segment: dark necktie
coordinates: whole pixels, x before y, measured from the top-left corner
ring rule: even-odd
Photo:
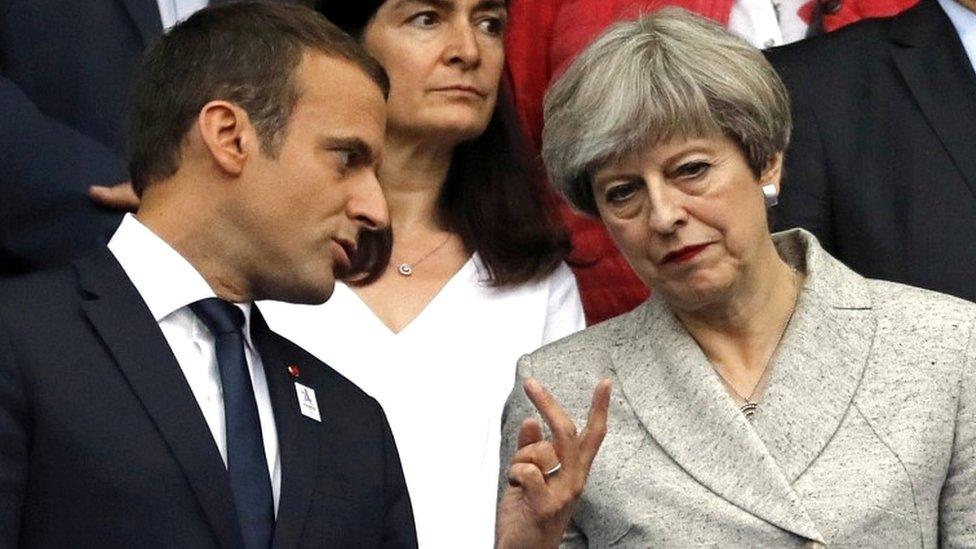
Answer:
[[[223,393],[226,432],[227,464],[234,501],[246,548],[251,549],[267,549],[271,544],[274,522],[273,497],[256,401],[245,357],[243,333],[244,313],[233,304],[217,298],[209,298],[191,304],[190,309],[205,323],[215,340],[215,348]]]

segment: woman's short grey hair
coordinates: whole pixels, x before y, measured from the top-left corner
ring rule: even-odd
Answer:
[[[592,172],[630,153],[674,139],[724,135],[735,141],[740,147],[757,178],[772,159],[788,145],[791,126],[788,95],[783,84],[762,53],[717,24],[678,8],[667,8],[638,19],[615,24],[584,50],[547,93],[544,105],[543,158],[551,181],[578,210],[597,216],[591,184]]]

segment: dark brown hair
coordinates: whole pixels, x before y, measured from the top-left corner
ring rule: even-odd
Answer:
[[[134,189],[140,195],[146,186],[175,174],[179,167],[182,142],[205,104],[217,98],[231,102],[246,110],[259,138],[262,151],[273,158],[278,154],[294,107],[301,93],[296,76],[303,54],[311,50],[352,62],[371,78],[387,96],[389,84],[385,71],[355,40],[313,10],[303,6],[251,1],[228,4],[203,9],[176,26],[148,50],[135,80],[129,127],[129,167]],[[354,279],[379,276],[388,266],[391,247],[373,246],[369,255],[355,258],[354,265],[344,275]]]
[[[515,285],[537,279],[552,272],[570,251],[570,241],[554,211],[547,207],[544,197],[543,178],[537,162],[527,155],[528,145],[517,123],[507,79],[503,79],[495,111],[485,131],[475,139],[460,144],[455,150],[450,170],[437,204],[439,219],[448,229],[457,232],[468,250],[477,252],[488,270],[491,284],[495,286]],[[317,9],[344,30],[359,38],[384,0],[319,0]],[[392,231],[365,234],[360,246],[364,249],[392,244]],[[359,283],[367,283],[379,277],[367,277]]]
[[[239,2],[203,9],[173,28],[147,51],[135,81],[128,137],[130,174],[137,193],[153,182],[173,175],[179,167],[182,141],[205,104],[212,100],[223,99],[238,105],[246,111],[259,136],[263,153],[273,156],[277,154],[292,111],[300,93],[295,74],[305,50],[312,50],[350,61],[362,69],[387,95],[389,86],[385,71],[350,37],[319,14],[304,6],[259,2]]]

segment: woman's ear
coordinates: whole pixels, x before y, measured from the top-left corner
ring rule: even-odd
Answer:
[[[777,152],[769,161],[761,173],[759,181],[761,187],[771,184],[775,186],[776,192],[779,193],[782,174],[783,152]]]
[[[250,155],[252,146],[256,140],[255,131],[246,112],[235,104],[221,100],[215,100],[204,105],[198,116],[198,129],[201,140],[216,166],[228,175],[233,176],[240,175]]]

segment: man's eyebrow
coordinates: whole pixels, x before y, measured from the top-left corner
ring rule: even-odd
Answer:
[[[475,6],[474,11],[483,11],[506,10],[507,8],[507,3],[503,0],[482,0]]]
[[[398,0],[393,4],[392,9],[396,10],[411,4],[417,4],[431,6],[439,9],[448,11],[453,9],[455,6],[455,2],[451,0]]]
[[[351,138],[341,137],[326,137],[320,140],[320,146],[327,150],[341,150],[353,152],[358,158],[361,163],[372,164],[376,158],[376,153],[373,148],[360,138],[350,137]]]
[[[455,0],[397,0],[392,7],[393,11],[412,4],[417,4],[429,6],[445,11],[451,11],[457,8]],[[481,0],[473,9],[474,12],[505,10],[507,9],[507,3],[503,0]]]

